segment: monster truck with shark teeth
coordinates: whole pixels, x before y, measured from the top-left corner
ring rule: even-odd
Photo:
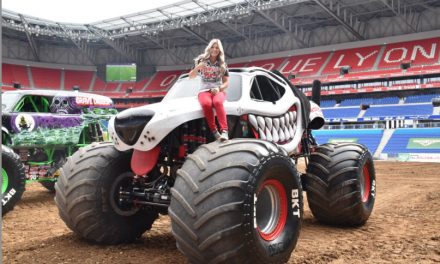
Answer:
[[[281,74],[258,68],[231,69],[225,104],[231,141],[215,142],[206,124],[197,97],[200,83],[197,79],[190,80],[183,74],[169,91],[162,102],[123,111],[109,121],[109,133],[113,143],[92,144],[76,152],[62,168],[60,177],[56,184],[56,202],[61,217],[70,229],[87,240],[107,244],[116,244],[135,240],[151,227],[160,214],[169,214],[178,249],[193,263],[282,263],[287,261],[296,245],[300,231],[303,212],[303,191],[307,191],[308,202],[312,212],[319,221],[333,225],[356,226],[364,224],[370,216],[375,198],[375,175],[372,157],[366,147],[358,144],[331,144],[317,145],[311,134],[311,130],[321,128],[325,122],[319,106],[319,89],[315,89],[312,97],[316,103],[310,101]],[[299,174],[295,166],[301,157],[307,161],[306,173]]]
[[[95,141],[104,141],[107,137],[107,123],[111,116],[117,113],[110,98],[98,95],[73,91],[45,90],[16,90],[2,93],[2,142],[14,151],[18,156],[10,151],[2,151],[3,166],[2,171],[2,214],[12,209],[15,204],[20,198],[24,190],[25,181],[38,181],[49,190],[54,191],[54,186],[58,173],[58,169],[63,165],[67,158],[80,147]],[[23,176],[20,161],[24,164]]]

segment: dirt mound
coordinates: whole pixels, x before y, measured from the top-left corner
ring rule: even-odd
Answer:
[[[342,228],[325,226],[315,220],[306,206],[303,227],[297,247],[289,263],[411,263],[425,263],[440,262],[440,163],[410,163],[376,162],[377,178],[377,199],[372,215],[366,225],[359,228]],[[170,221],[167,216],[161,216],[150,231],[146,232],[137,243],[114,246],[103,246],[91,244],[79,238],[68,229],[60,218],[51,193],[39,184],[30,184],[15,209],[4,217],[2,225],[3,230],[2,243],[3,263],[18,263],[22,264],[51,263],[187,263],[176,247],[174,238],[171,234]]]

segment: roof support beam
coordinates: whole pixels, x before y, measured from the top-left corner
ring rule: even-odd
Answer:
[[[178,61],[186,63],[185,62],[185,60],[173,51],[162,44],[157,40],[150,36],[151,33],[147,32],[143,32],[146,33],[140,36],[145,40],[151,41],[152,42],[159,47],[165,50],[170,54],[174,56],[176,60],[175,59],[176,64]],[[137,25],[131,21],[123,17],[121,17],[126,23],[133,27],[135,27],[139,29],[140,31],[142,30],[139,25]],[[167,14],[158,10],[160,12],[168,16]]]
[[[306,36],[305,32],[302,27],[297,24],[288,18],[283,14],[274,9],[268,8],[270,6],[264,7],[260,1],[250,0],[245,0],[248,4],[250,9],[254,12],[259,14],[278,28],[295,39],[301,48],[304,48],[308,46],[307,44]],[[289,1],[293,4],[298,3],[305,1],[298,0],[296,1]],[[293,24],[294,31],[292,31],[292,26]]]
[[[108,35],[106,31],[103,30],[92,25],[85,25],[90,31],[100,36],[105,43],[127,59],[128,60],[132,62],[138,62],[137,53],[136,51],[132,49],[127,45],[126,44],[123,38],[116,41],[112,40],[114,39]]]
[[[381,4],[382,3],[390,10],[395,14],[395,16],[402,20],[413,32],[417,32],[417,30],[410,21],[414,19],[415,15],[411,8],[407,5],[399,0],[380,0]]]
[[[183,30],[188,33],[194,36],[201,41],[206,44],[208,44],[210,41],[205,38],[192,30],[187,26],[183,26],[182,29]]]
[[[38,61],[40,61],[39,55],[37,50],[37,46],[34,39],[28,29],[29,27],[29,25],[27,21],[22,14],[19,14],[19,16],[21,20],[24,25],[24,28],[27,39],[35,59]]]
[[[185,63],[187,63],[184,58],[181,57],[171,49],[167,47],[161,43],[157,40],[147,34],[143,35],[141,35],[142,38],[148,40],[152,41],[154,43],[161,48],[167,51],[168,53],[169,54],[175,57],[176,60],[175,61],[176,63],[180,61],[180,62]]]
[[[233,26],[226,22],[219,21],[219,23],[226,27],[238,35],[242,37],[247,40],[249,44],[255,46],[261,53],[263,50],[263,49],[257,42],[252,40],[251,38],[246,35],[242,33],[237,29]]]
[[[95,65],[97,65],[97,64],[94,58],[95,58],[94,52],[91,47],[85,44],[83,39],[77,38],[79,39],[75,39],[73,35],[74,33],[63,25],[64,24],[58,23],[58,24],[63,31],[64,32],[64,36],[70,39],[75,46],[84,54],[85,54],[88,60]]]
[[[359,40],[365,40],[365,39],[359,32],[359,31],[355,29],[355,23],[361,23],[356,19],[358,18],[352,19],[356,16],[353,13],[346,8],[341,8],[340,4],[338,3],[335,5],[332,0],[329,2],[329,6],[325,4],[320,0],[314,0],[315,3],[319,6],[327,13],[331,16],[337,21],[347,30],[354,36]]]

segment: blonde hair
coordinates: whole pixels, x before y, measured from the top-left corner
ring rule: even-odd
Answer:
[[[226,71],[227,65],[226,66],[224,51],[222,44],[220,40],[221,39],[212,39],[209,43],[205,49],[204,53],[198,55],[194,60],[196,66],[200,61],[208,61],[210,57],[210,50],[214,44],[217,44],[219,48],[219,54],[216,60],[220,63],[219,64],[223,75]]]

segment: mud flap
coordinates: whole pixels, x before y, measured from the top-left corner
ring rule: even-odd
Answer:
[[[153,168],[156,164],[159,156],[160,150],[160,146],[156,146],[156,147],[148,151],[144,151],[134,150],[133,153],[131,160],[131,168],[133,172],[137,175],[144,175],[149,173]]]

